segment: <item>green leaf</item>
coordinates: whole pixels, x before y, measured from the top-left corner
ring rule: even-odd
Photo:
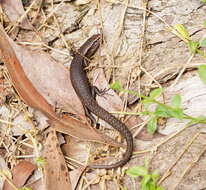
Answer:
[[[172,98],[171,104],[173,108],[180,108],[181,104],[181,96],[178,94],[176,95]]]
[[[144,186],[141,185],[140,190],[150,190],[149,187],[149,185],[147,184]]]
[[[137,167],[133,167],[127,170],[126,169],[126,174],[130,176],[131,177],[135,177],[133,178],[140,176],[144,176],[148,174],[147,169],[145,167],[141,166],[135,166]]]
[[[152,134],[156,131],[157,127],[157,117],[153,117],[148,121],[147,126],[147,130],[149,134]]]
[[[163,90],[162,88],[159,88],[155,89],[151,91],[149,96],[151,97],[149,98],[155,99],[161,95]]]
[[[206,58],[206,54],[203,52],[205,51],[203,51],[199,49],[198,48],[197,53],[204,58]]]
[[[203,25],[205,28],[206,26],[206,20],[204,20]]]
[[[158,117],[167,118],[172,117],[176,118],[181,119],[184,117],[183,109],[179,108],[173,109],[169,107],[167,107],[163,105],[158,105],[156,108],[155,113]]]
[[[140,102],[144,103],[143,104],[147,105],[153,102],[154,101],[149,98],[146,98]]]
[[[151,179],[151,175],[148,174],[144,176],[144,177],[141,181],[141,186],[142,188],[147,187],[148,187],[148,184]]]
[[[200,46],[202,47],[206,47],[206,39],[205,37],[202,41],[201,39]]]
[[[201,0],[201,2],[206,3],[206,0]]]
[[[44,158],[40,156],[41,157],[37,157],[36,160],[37,165],[42,167],[47,163],[45,159]]]
[[[191,41],[191,39],[188,43],[189,48],[192,54],[193,52],[193,54],[196,53],[200,45],[199,42]]]
[[[157,171],[154,171],[151,175],[151,177],[154,183],[156,183],[158,180],[160,176]]]
[[[128,94],[134,95],[138,97],[140,97],[142,95],[136,92],[137,91],[130,90],[126,90],[124,91],[130,93]],[[122,87],[121,86],[121,88],[122,88]]]
[[[23,188],[18,188],[18,190],[32,190],[32,188],[22,187]]]
[[[183,109],[181,108],[177,108],[173,110],[171,108],[170,112],[171,116],[178,119],[183,119],[184,115]]]
[[[148,186],[149,186],[149,190],[156,190],[156,185],[153,183],[149,183]]]
[[[123,89],[120,82],[118,81],[117,81],[112,84],[110,86],[111,89],[119,91],[122,91]]]
[[[189,40],[190,38],[189,34],[186,28],[181,24],[177,24],[173,27],[181,34],[182,37]]]
[[[206,83],[206,65],[200,65],[198,68],[198,73],[200,78],[205,85]]]
[[[156,190],[164,190],[164,188],[162,187],[157,187]]]
[[[167,118],[171,117],[172,116],[169,111],[168,108],[162,105],[158,105],[156,108],[155,113],[158,117]]]
[[[141,187],[140,190],[150,190],[148,183],[147,185]]]

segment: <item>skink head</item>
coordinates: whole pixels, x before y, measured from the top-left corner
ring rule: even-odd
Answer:
[[[101,41],[101,36],[100,34],[96,34],[92,36],[80,47],[79,52],[80,53],[85,56],[89,58],[90,57],[96,52],[100,45]]]

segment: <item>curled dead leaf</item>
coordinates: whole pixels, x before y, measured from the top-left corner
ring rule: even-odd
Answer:
[[[26,161],[22,161],[20,162],[13,168],[12,173],[12,182],[15,186],[19,188],[24,186],[24,185],[28,179],[34,171],[36,169],[37,169],[36,165],[35,165],[30,162]],[[13,190],[13,187],[9,184],[7,180],[6,180],[3,187],[3,190]]]

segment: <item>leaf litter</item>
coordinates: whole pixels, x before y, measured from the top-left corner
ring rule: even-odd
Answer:
[[[21,98],[29,105],[34,108],[40,109],[44,113],[51,118],[57,118],[50,105],[54,104],[53,105],[61,107],[63,105],[64,111],[68,111],[72,113],[79,114],[83,114],[83,110],[81,105],[71,86],[69,79],[69,72],[62,66],[50,58],[46,53],[40,52],[31,51],[23,47],[16,45],[5,33],[1,26],[1,38],[0,42],[1,56],[4,62],[7,66],[8,71],[11,78],[14,86]],[[90,128],[83,123],[81,123],[69,117],[63,117],[63,119],[51,120],[49,124],[56,125],[56,130],[73,136],[78,137],[82,140],[88,140],[106,143],[107,144],[109,143],[116,146],[123,146],[119,143],[117,143],[102,133],[97,132],[95,128]],[[75,127],[71,130],[65,126],[70,125],[71,127],[71,121]],[[58,91],[56,87],[60,87],[60,94],[51,93],[51,91],[56,92]],[[49,73],[51,77],[51,80],[48,80],[49,77],[44,74]],[[77,125],[79,125],[84,128],[81,128],[78,132]],[[34,71],[36,71],[40,76],[36,76]],[[58,81],[63,81],[63,87]],[[70,100],[72,99],[76,101],[69,101],[65,103],[66,100]],[[41,69],[43,64],[44,67],[43,72]],[[52,79],[56,79],[56,82],[53,81],[51,82]],[[45,81],[49,81],[49,83],[45,84]],[[59,102],[59,100],[64,100],[64,102]],[[63,120],[65,124],[61,125]],[[52,84],[54,86],[46,86]],[[42,63],[39,65],[35,63]],[[66,94],[66,98],[65,99],[64,94]],[[46,66],[45,63],[49,63]],[[43,75],[43,78],[39,77]],[[70,93],[72,97],[69,97]],[[75,109],[76,106],[79,109]],[[48,101],[50,104],[47,103],[47,99]],[[59,76],[60,78],[54,76]]]
[[[18,25],[25,29],[29,30],[33,29],[33,28],[27,17],[27,15],[25,13],[24,8],[21,1],[17,0],[2,0],[0,3],[2,6],[3,10],[4,10],[6,15],[8,16],[10,21],[14,23],[16,22],[20,24]],[[18,19],[23,18],[20,20]]]
[[[31,82],[27,77],[25,72],[20,63],[8,41],[6,41],[6,36],[2,29],[0,30],[1,34],[1,54],[6,65],[15,87],[22,99],[29,105],[34,108],[41,110],[45,115],[51,119],[50,123],[53,123],[59,131],[78,138],[83,139],[102,142],[107,143],[118,144],[111,140],[107,137],[108,143],[102,137],[106,136],[93,128],[88,126],[82,122],[70,117],[58,118],[53,110],[52,106],[48,103],[46,99],[38,92]],[[50,62],[44,60],[43,57],[39,56],[40,60],[43,59],[46,63]],[[31,63],[27,60],[23,60],[27,62],[25,63],[30,63],[29,65],[36,65]],[[64,80],[60,79],[58,83],[59,85],[61,80],[65,85]],[[38,73],[40,73],[38,69],[34,69]],[[44,71],[44,75],[49,72]],[[59,73],[60,78],[63,74]],[[61,89],[67,89],[68,85],[66,84],[67,87]],[[72,127],[64,127],[64,125]],[[56,74],[58,71],[56,67]],[[61,65],[60,68],[64,68]],[[57,78],[56,76],[51,78]],[[79,124],[79,130],[77,129]],[[36,53],[36,58],[38,55]],[[47,68],[52,68],[51,66]],[[62,99],[67,99],[66,97]],[[32,73],[30,72],[28,75]],[[76,96],[74,92],[74,96]],[[68,99],[70,100],[74,98]],[[26,58],[26,56],[23,57]],[[62,71],[65,72],[65,70]],[[47,83],[50,84],[52,83]]]
[[[5,182],[2,190],[13,190],[13,185],[18,188],[23,187],[24,185],[28,179],[37,168],[38,167],[30,162],[26,161],[21,161],[11,170],[12,178],[13,179],[7,180]],[[10,181],[11,180],[12,184],[12,186],[10,182]]]
[[[59,106],[56,107],[61,107],[64,106],[63,108],[66,112],[67,111],[71,108],[69,106],[65,109],[65,105],[67,104],[62,103],[58,103],[58,100],[62,98],[56,98],[57,99],[57,103],[56,105],[55,99],[54,97],[53,101],[53,103],[51,99],[45,97],[49,95],[46,93],[43,95],[42,91],[40,94],[46,99],[46,101],[54,107],[57,105]],[[101,181],[99,177],[97,181],[97,178],[96,180],[94,175],[91,175],[94,180],[96,183],[97,185],[100,181],[103,183],[99,184],[102,186],[100,187],[104,187],[104,182],[106,181]],[[83,181],[86,185],[84,187],[83,182],[81,187],[85,188],[89,187],[90,183],[87,183],[87,180],[83,180]],[[118,110],[122,110],[123,105],[122,102],[119,106],[117,103]],[[84,112],[80,111],[81,119],[83,119],[83,113]],[[102,174],[102,180],[105,177],[106,180],[106,174]],[[159,72],[154,71],[156,72],[154,73],[158,75],[161,72],[157,71]],[[38,81],[36,86],[33,84],[34,85],[37,90],[38,88]],[[33,83],[33,79],[31,80],[28,74],[27,78],[28,77],[32,82]],[[67,130],[66,128],[62,129],[62,130],[66,131]],[[32,73],[34,71],[31,69],[33,71],[29,71],[29,73]],[[78,111],[82,109],[78,109],[73,112]],[[77,171],[77,173],[82,172],[81,170],[79,171]],[[116,107],[115,104],[111,106],[114,107]],[[107,109],[109,109],[114,110],[111,107]],[[149,142],[148,147],[150,147],[151,143],[150,144]],[[165,163],[169,164],[169,161],[167,160],[167,162]],[[108,99],[112,98],[109,95]],[[107,101],[107,99],[105,100],[104,98],[103,102],[106,101]],[[59,124],[59,128],[63,127],[60,125]],[[44,80],[48,77],[46,77],[42,79]],[[56,89],[51,92],[54,93]],[[92,184],[92,179],[90,180],[91,184]],[[16,55],[18,51],[15,51]],[[31,53],[29,56],[33,56]],[[22,64],[22,61],[20,61],[20,64]],[[48,93],[52,91],[48,90]],[[167,151],[165,151],[165,155],[166,155]],[[19,60],[21,59],[17,56]],[[165,129],[167,130],[168,128],[166,127]],[[61,129],[59,129],[57,130],[61,131]],[[169,158],[165,156],[166,158],[167,159],[168,159]],[[121,30],[124,30],[121,28],[120,26]],[[108,35],[112,35],[111,33]],[[65,133],[69,133],[68,131]],[[141,147],[140,143],[139,146],[140,147]],[[21,67],[25,68],[24,66]],[[173,125],[171,126],[174,126],[174,122]],[[124,17],[125,16],[121,17],[124,18]],[[108,29],[111,30],[111,28]],[[111,38],[109,37],[108,37],[109,39]],[[20,56],[23,57],[23,55]],[[124,11],[124,13],[123,16],[125,13]],[[13,45],[12,47],[14,48]],[[37,62],[39,61],[34,61]],[[35,81],[35,76],[34,79]],[[39,89],[38,91],[40,92]],[[75,102],[76,104],[76,99]],[[170,126],[169,128],[171,129]],[[121,24],[123,24],[122,22]],[[45,74],[44,72],[43,74]],[[66,88],[68,88],[67,86]],[[43,90],[45,90],[44,88]],[[66,125],[62,125],[64,126]],[[172,136],[171,138],[173,138]],[[179,143],[181,143],[180,141]],[[181,173],[180,171],[179,173]],[[181,177],[180,179],[182,179]],[[42,77],[42,74],[41,75]],[[138,76],[137,77],[138,79]],[[68,140],[67,141],[68,143]],[[169,150],[169,147],[168,148]],[[161,157],[160,158],[161,160]],[[111,187],[112,189],[112,186]]]

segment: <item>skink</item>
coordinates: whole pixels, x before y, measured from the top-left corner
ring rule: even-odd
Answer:
[[[71,81],[76,93],[80,99],[85,109],[87,115],[90,113],[92,113],[108,123],[115,129],[126,139],[127,145],[126,151],[122,160],[110,165],[91,165],[88,167],[92,168],[109,169],[116,168],[122,166],[127,163],[130,159],[132,155],[133,149],[133,138],[131,133],[128,129],[125,124],[124,124],[119,120],[104,109],[98,105],[95,99],[94,92],[98,92],[96,88],[91,86],[88,79],[84,68],[86,67],[88,63],[88,59],[96,52],[100,45],[101,40],[101,36],[100,34],[96,34],[89,38],[80,48],[75,54],[74,52],[74,57],[71,63],[70,71],[70,75]],[[92,117],[89,118],[92,119]]]

